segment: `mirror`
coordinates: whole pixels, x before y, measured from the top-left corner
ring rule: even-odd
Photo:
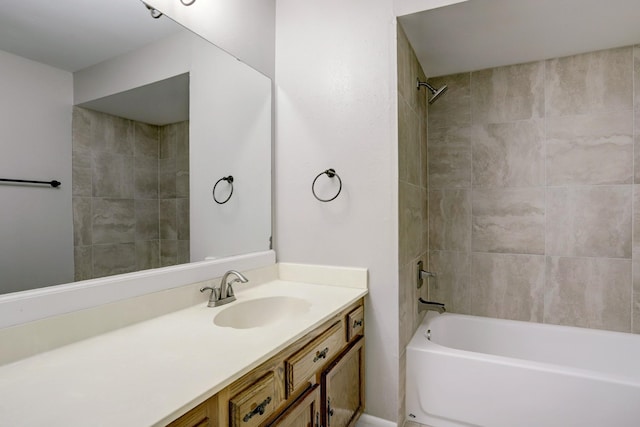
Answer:
[[[153,20],[143,3],[132,0],[67,0],[64,4],[35,0],[0,5],[0,90],[4,95],[0,101],[3,154],[0,158],[0,178],[61,181],[60,187],[22,183],[0,183],[0,203],[4,208],[0,223],[0,294],[122,273],[265,250],[271,246],[271,80],[227,53],[165,17]],[[216,196],[226,204],[215,203],[212,191],[217,181]]]

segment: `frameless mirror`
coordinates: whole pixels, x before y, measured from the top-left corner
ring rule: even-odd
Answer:
[[[227,53],[165,17],[153,20],[144,4],[133,0],[68,0],[62,4],[36,0],[0,5],[0,120],[3,130],[3,154],[0,158],[0,179],[57,180],[63,184],[56,188],[40,184],[0,182],[0,199],[4,211],[0,219],[0,294],[135,271],[265,250],[269,248],[271,231],[271,80]]]

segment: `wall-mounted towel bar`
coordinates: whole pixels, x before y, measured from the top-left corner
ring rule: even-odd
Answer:
[[[61,184],[61,182],[56,180],[46,181],[33,180],[11,179],[0,178],[0,182],[20,183],[35,184],[42,184],[49,185],[53,188],[58,188]]]

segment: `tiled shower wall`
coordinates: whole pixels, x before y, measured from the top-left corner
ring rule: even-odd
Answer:
[[[401,382],[399,386],[399,410],[398,421],[401,426],[404,419],[406,346],[422,318],[418,315],[416,299],[420,296],[427,297],[425,285],[420,291],[416,287],[416,265],[419,260],[424,261],[425,269],[428,264],[428,240],[427,179],[427,109],[425,89],[416,89],[416,79],[427,80],[416,56],[401,27],[398,24],[398,131],[399,173],[399,313],[399,356],[399,377]]]
[[[433,86],[449,85],[449,91],[428,109],[429,240],[430,268],[439,276],[431,284],[431,298],[446,303],[449,311],[485,316],[640,333],[640,106],[640,47],[624,47],[550,60],[503,67],[430,79]]]
[[[138,122],[74,106],[73,117],[73,201],[75,281],[176,264],[189,261],[188,162],[188,121],[160,127]]]

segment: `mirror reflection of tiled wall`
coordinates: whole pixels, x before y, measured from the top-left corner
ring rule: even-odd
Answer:
[[[73,204],[75,281],[189,262],[189,142],[188,121],[159,127],[81,108],[74,107],[73,120]]]
[[[638,211],[640,164],[634,157],[634,138],[638,142],[637,120],[640,103],[640,47],[625,47],[561,58],[459,74],[431,79],[435,88],[447,83],[449,92],[428,108],[429,227],[430,268],[440,276],[431,298],[444,302],[451,311],[476,315],[640,333],[640,287],[633,284],[639,280],[632,272],[640,239],[631,230],[640,230]]]

